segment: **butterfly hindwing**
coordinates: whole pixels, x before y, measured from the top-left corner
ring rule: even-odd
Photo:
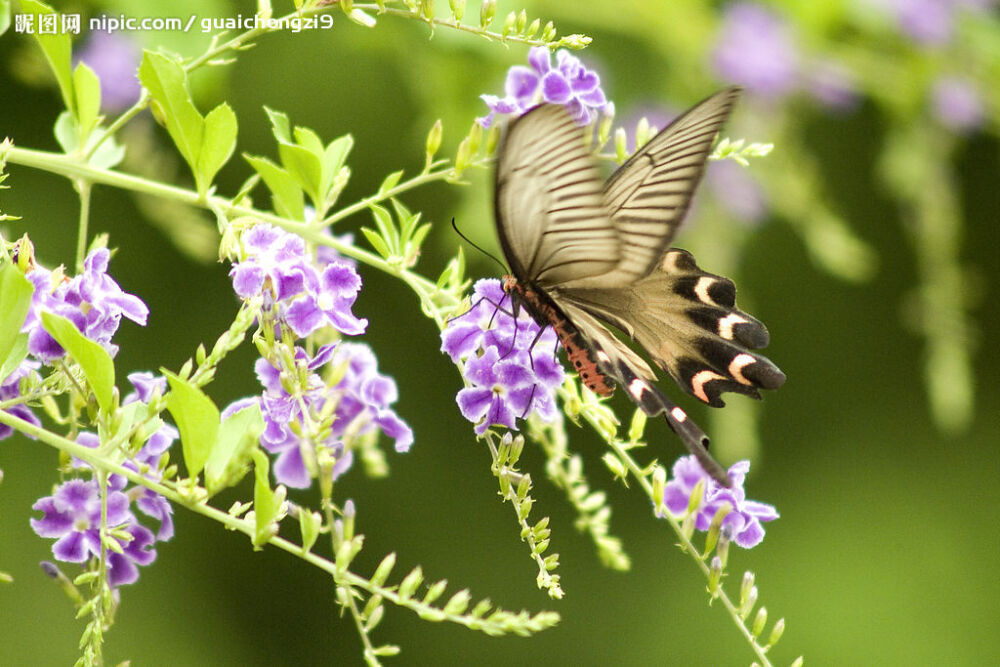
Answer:
[[[584,310],[567,304],[564,311],[579,331],[580,337],[588,347],[589,357],[595,360],[599,371],[621,385],[631,399],[649,416],[663,415],[671,428],[679,437],[688,450],[697,458],[704,470],[720,483],[729,486],[726,471],[708,452],[709,438],[694,422],[655,385],[655,375],[644,360]]]
[[[759,399],[758,389],[775,389],[785,381],[785,375],[767,358],[752,351],[767,345],[770,336],[763,324],[735,306],[735,287],[730,280],[702,271],[688,251],[669,249],[653,273],[624,288],[600,288],[560,290],[563,299],[619,328],[637,341],[659,367],[669,373],[684,390],[710,405],[721,408],[724,404],[720,396],[723,392],[737,392]]]

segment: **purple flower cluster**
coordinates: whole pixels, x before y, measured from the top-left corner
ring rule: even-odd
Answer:
[[[750,226],[757,224],[766,216],[768,209],[767,195],[750,170],[732,160],[720,160],[710,164],[706,172],[705,180],[715,199],[733,218]]]
[[[600,85],[600,79],[596,72],[587,69],[578,58],[563,49],[556,52],[556,66],[552,64],[550,51],[545,47],[533,47],[528,54],[529,67],[517,65],[510,68],[505,83],[505,96],[480,95],[491,110],[488,115],[477,120],[485,128],[491,127],[495,114],[512,114],[517,116],[542,103],[564,105],[580,125],[587,125],[600,113],[613,114],[613,103],[609,103]]]
[[[121,111],[135,103],[140,96],[141,88],[136,73],[142,54],[139,45],[125,35],[98,31],[94,31],[74,59],[85,62],[97,75],[100,81],[102,108],[108,111]]]
[[[100,532],[102,508],[99,486],[95,480],[72,479],[60,485],[51,496],[41,498],[31,507],[44,513],[41,519],[31,519],[32,528],[40,537],[57,538],[52,552],[59,561],[81,563],[92,557],[99,557],[101,550]],[[153,532],[139,524],[129,508],[129,497],[120,490],[109,490],[107,497],[107,528],[125,531],[133,538],[128,541],[114,536],[124,553],[108,550],[109,583],[113,586],[134,583],[138,578],[138,566],[150,564],[156,557]]]
[[[698,530],[707,531],[717,511],[727,502],[732,511],[723,519],[721,530],[730,539],[743,548],[752,548],[763,540],[765,532],[761,522],[775,520],[779,515],[773,506],[747,499],[743,486],[750,465],[749,461],[740,461],[730,467],[728,472],[731,488],[722,487],[709,477],[694,456],[684,456],[676,461],[672,470],[672,479],[666,483],[664,491],[664,503],[673,516],[682,517],[687,513],[692,494],[699,481],[704,481],[704,494],[696,512],[695,525]]]
[[[41,312],[47,312],[66,317],[88,338],[99,343],[114,356],[118,348],[110,342],[123,316],[141,325],[145,325],[149,311],[141,299],[122,290],[118,283],[106,273],[111,254],[106,247],[90,251],[84,262],[84,273],[69,280],[59,271],[49,271],[36,264],[25,275],[35,288],[30,309],[21,331],[28,333],[28,352],[39,360],[47,363],[63,356],[65,352],[41,325]]]
[[[262,396],[243,399],[228,406],[223,414],[225,418],[251,404],[259,403],[266,424],[260,442],[266,450],[277,455],[273,470],[278,482],[294,488],[305,488],[311,485],[318,450],[323,447],[335,461],[332,473],[334,479],[350,467],[353,459],[350,445],[354,438],[378,431],[394,439],[396,452],[407,452],[413,441],[412,429],[389,407],[399,398],[393,378],[378,373],[376,357],[365,344],[341,342],[322,346],[312,358],[301,348],[295,348],[296,369],[291,372],[297,377],[300,369],[306,370],[305,384],[292,396],[281,381],[284,373],[263,357],[256,362],[256,374],[265,389]],[[323,433],[323,440],[316,440],[316,426],[332,408],[333,426]],[[331,386],[321,378],[319,371],[328,366],[340,380]]]
[[[0,401],[7,401],[21,396],[20,385],[22,379],[30,373],[41,366],[37,361],[25,360],[0,384]],[[40,426],[41,422],[27,405],[20,403],[4,409],[4,411],[36,426]],[[14,433],[14,428],[6,424],[0,424],[0,441],[9,437]]]
[[[256,373],[265,390],[261,396],[238,400],[223,411],[224,418],[253,403],[259,404],[266,424],[260,444],[278,457],[273,468],[276,480],[290,487],[306,488],[317,474],[318,453],[334,460],[332,473],[335,478],[351,466],[356,438],[374,436],[378,431],[395,440],[395,450],[405,453],[413,442],[413,432],[391,407],[399,396],[393,379],[378,372],[376,359],[368,345],[340,342],[321,346],[312,356],[299,346],[291,356],[278,352],[256,361]],[[247,300],[260,299],[263,314],[286,326],[300,339],[329,326],[342,334],[355,335],[363,333],[368,320],[356,318],[351,311],[362,283],[354,264],[326,248],[318,250],[314,261],[302,238],[266,224],[253,227],[242,235],[243,259],[234,266],[231,272],[235,293]],[[333,415],[332,427],[324,429],[321,424]],[[324,377],[334,378],[332,385]]]
[[[985,104],[975,84],[967,78],[955,76],[946,76],[938,79],[933,85],[931,91],[931,104],[934,115],[942,125],[955,132],[964,133],[977,129],[984,123],[986,116]]]
[[[174,533],[171,505],[164,497],[140,486],[128,487],[128,480],[120,474],[109,475],[107,499],[107,528],[127,533],[132,539],[113,537],[122,548],[123,554],[108,549],[109,584],[113,586],[134,583],[139,577],[138,567],[150,564],[156,557],[154,542],[170,540]],[[32,527],[40,537],[55,538],[53,553],[59,561],[79,563],[100,555],[101,497],[97,480],[72,479],[60,485],[52,495],[39,499],[32,507],[44,513],[41,519],[30,519]],[[137,453],[122,464],[125,468],[143,472],[149,479],[160,480],[161,457],[178,437],[176,429],[165,423],[154,433]],[[166,381],[149,373],[133,373],[128,377],[137,391],[124,399],[123,405],[138,401],[148,401],[154,389],[164,390]],[[156,533],[140,523],[130,507],[133,502],[140,513],[160,522]],[[78,443],[90,448],[97,448],[101,442],[96,434],[85,432],[76,437]],[[79,469],[89,469],[88,464],[78,461],[74,465]]]
[[[50,363],[65,355],[65,351],[42,326],[41,314],[47,312],[67,318],[88,338],[100,344],[113,356],[118,349],[111,341],[119,326],[123,316],[141,325],[145,325],[148,315],[148,307],[139,298],[123,291],[117,282],[106,273],[111,253],[104,247],[91,251],[85,260],[83,273],[71,279],[64,275],[62,268],[51,271],[37,264],[33,257],[33,250],[28,243],[23,249],[15,247],[15,259],[18,252],[28,252],[32,254],[25,276],[34,288],[28,313],[20,331],[27,334],[29,358],[0,382],[0,401],[8,401],[22,395],[19,388],[22,380],[41,366],[39,362]],[[5,408],[7,412],[36,425],[41,424],[27,405],[20,404]],[[0,425],[0,440],[10,436],[14,430],[6,425]]]
[[[713,67],[721,79],[744,86],[749,91],[766,100],[777,101],[802,87],[823,105],[838,109],[850,108],[856,104],[857,94],[853,77],[848,69],[832,61],[803,62],[792,26],[772,10],[752,2],[737,2],[726,8],[712,58]]]
[[[298,337],[304,337],[329,324],[342,333],[352,335],[363,333],[368,321],[355,317],[351,310],[361,286],[361,280],[354,266],[344,261],[333,260],[318,268],[308,253],[303,239],[266,223],[250,228],[242,237],[244,256],[231,270],[234,290],[243,299],[262,298],[265,310],[273,309],[278,320],[287,324]]]
[[[889,13],[894,21],[898,30],[917,44],[924,47],[941,47],[951,42],[954,35],[954,27],[960,13],[964,12],[977,13],[988,12],[995,4],[996,0],[868,0],[876,8]]]
[[[525,418],[533,410],[545,421],[551,421],[556,412],[554,391],[564,380],[564,370],[555,357],[557,341],[556,333],[549,327],[539,335],[539,327],[523,309],[516,321],[509,313],[510,301],[497,279],[479,280],[474,287],[473,304],[469,311],[450,321],[441,334],[442,350],[459,366],[469,386],[458,392],[457,402],[464,417],[476,425],[475,432],[480,435],[493,425],[501,425],[516,430],[516,418]]]

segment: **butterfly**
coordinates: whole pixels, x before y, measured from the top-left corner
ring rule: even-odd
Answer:
[[[503,278],[503,291],[511,298],[515,316],[522,306],[541,327],[552,326],[583,383],[599,395],[610,396],[618,384],[649,417],[663,414],[671,428],[716,482],[729,486],[726,470],[709,455],[707,435],[655,385],[656,375],[647,362],[606,327],[611,324],[639,344],[657,366],[671,376],[682,389],[710,406],[723,407],[722,392],[736,392],[760,399],[759,389],[777,389],[786,377],[769,359],[751,351],[768,345],[769,335],[765,325],[736,307],[733,281],[701,270],[689,252],[669,246],[689,206],[716,137],[739,96],[740,88],[732,87],[716,93],[684,113],[641,148],[605,182],[583,139],[583,132],[561,105],[542,105],[511,121],[500,144],[495,177],[495,217],[500,244],[511,273]]]

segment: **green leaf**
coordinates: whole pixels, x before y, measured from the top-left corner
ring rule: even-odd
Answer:
[[[161,54],[144,51],[144,56],[139,68],[139,80],[149,91],[160,110],[169,134],[197,178],[200,149],[203,141],[204,121],[191,100],[187,87],[186,73],[178,62]]]
[[[279,142],[279,154],[282,164],[297,181],[313,202],[319,208],[321,201],[321,195],[320,188],[322,176],[322,169],[319,157],[305,148],[291,143]]]
[[[272,194],[273,206],[279,215],[296,220],[304,220],[304,202],[302,189],[294,178],[284,169],[265,157],[260,157],[244,154],[244,157],[259,174]]]
[[[268,116],[272,127],[272,132],[278,142],[293,143],[288,116],[283,112],[276,111],[264,106],[264,109]]]
[[[345,135],[332,141],[322,153],[323,171],[325,176],[324,189],[324,193],[328,192],[336,176],[344,165],[348,154],[353,147],[354,141],[351,135]]]
[[[79,144],[79,137],[77,131],[77,121],[73,114],[69,111],[63,111],[58,116],[53,129],[54,135],[58,143],[65,153],[69,154],[75,152]]]
[[[404,173],[404,170],[399,170],[388,175],[381,184],[378,190],[378,195],[383,196],[397,185],[400,181]]]
[[[308,128],[296,126],[293,131],[296,143],[316,155],[321,155],[324,150],[322,142],[317,134],[312,130]]]
[[[254,486],[254,500],[255,534],[251,540],[256,547],[261,547],[276,534],[277,528],[275,524],[285,498],[284,486],[272,491],[269,485],[269,460],[265,452],[258,448],[250,452],[254,462],[255,481]]]
[[[15,338],[13,346],[4,358],[2,364],[0,364],[0,381],[7,379],[24,360],[28,354],[27,342],[28,338],[28,334],[22,333]]]
[[[99,344],[86,338],[69,319],[43,311],[41,315],[43,327],[66,351],[79,365],[92,389],[102,412],[108,412],[112,407],[113,392],[115,381],[115,371],[113,361],[105,349]]]
[[[166,376],[171,390],[166,396],[167,407],[177,424],[182,443],[183,455],[189,476],[195,477],[202,471],[216,441],[220,425],[220,414],[214,403],[196,386],[165,369],[160,370]]]
[[[71,70],[71,39],[69,33],[64,33],[56,27],[51,34],[40,34],[39,29],[40,24],[43,20],[50,21],[59,21],[58,15],[51,7],[36,0],[21,0],[21,9],[24,14],[34,15],[34,31],[33,35],[39,44],[54,74],[60,89],[64,104],[69,111],[75,112],[75,101],[73,91],[73,82]],[[54,17],[42,19],[49,16]]]
[[[239,482],[248,473],[252,450],[256,447],[264,427],[263,419],[259,406],[255,403],[230,416],[220,425],[216,441],[205,465],[205,482],[208,493],[212,495]]]
[[[125,146],[119,143],[115,136],[112,136],[102,142],[95,152],[89,158],[88,163],[94,167],[100,169],[109,169],[117,165],[124,159],[125,153]],[[102,133],[91,134],[90,143],[99,139]]]
[[[382,237],[395,254],[399,249],[399,236],[392,219],[391,215],[388,210],[381,206],[374,204],[369,206],[378,229]]]
[[[34,290],[34,286],[14,264],[8,263],[0,271],[0,363],[6,364],[6,360],[15,347],[20,330],[26,319]],[[6,375],[0,376],[0,380],[6,378],[10,371]]]
[[[378,233],[366,227],[362,227],[361,230],[372,246],[379,254],[382,257],[388,259],[392,253],[389,248]]]
[[[201,178],[201,184],[198,189],[201,193],[208,188],[218,171],[229,160],[236,146],[237,128],[237,120],[233,111],[226,103],[222,103],[209,112],[204,119],[203,139],[198,160],[197,176]]]
[[[431,223],[426,223],[426,224],[418,228],[412,236],[410,240],[411,248],[411,252],[416,253],[420,248],[425,238],[432,227]]]
[[[79,134],[80,139],[85,142],[97,125],[100,111],[101,96],[100,91],[100,82],[96,74],[85,63],[81,62],[77,66],[73,73],[74,90],[76,102],[76,115]]]
[[[9,27],[10,23],[10,5],[9,0],[0,0],[0,37],[4,34]]]

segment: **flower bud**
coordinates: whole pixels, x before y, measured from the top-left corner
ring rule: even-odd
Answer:
[[[530,39],[535,33],[537,33],[541,25],[540,19],[536,18],[527,28],[523,36]]]
[[[628,157],[627,144],[627,135],[624,128],[620,127],[616,129],[614,136],[614,142],[616,157],[619,163],[624,163]]]
[[[474,121],[467,136],[470,141],[470,152],[473,156],[478,152],[482,142],[483,129],[479,123]]]
[[[503,27],[501,31],[501,34],[504,38],[514,32],[517,21],[517,16],[512,10],[505,19]]]
[[[460,176],[468,166],[471,158],[470,140],[467,136],[460,144],[457,151],[455,159],[454,170],[455,177]]]
[[[751,634],[756,638],[762,633],[767,621],[767,611],[765,607],[761,607],[755,617],[751,630]]]
[[[556,29],[552,21],[548,21],[543,29],[541,36],[541,40],[545,42],[549,42],[553,40],[557,33]]]
[[[716,556],[711,560],[709,571],[708,586],[708,590],[714,597],[718,595],[723,571],[723,566],[721,560]]]
[[[440,147],[443,133],[443,125],[441,119],[438,119],[428,133],[426,141],[426,150],[427,162],[430,163],[433,159]]]
[[[774,625],[768,639],[767,646],[773,646],[779,641],[785,629],[785,622],[784,618],[780,618]]]
[[[483,29],[487,28],[492,22],[496,12],[497,0],[483,0],[480,11],[480,24]]]

